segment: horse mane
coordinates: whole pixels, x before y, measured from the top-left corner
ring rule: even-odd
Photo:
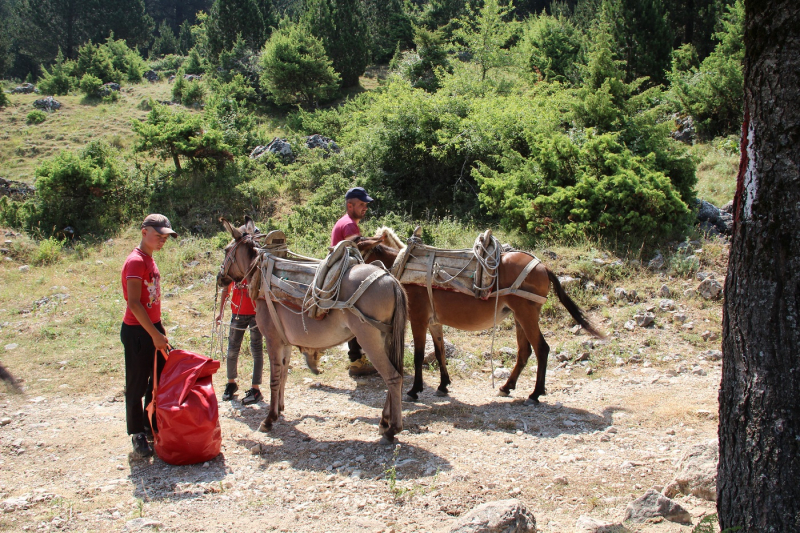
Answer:
[[[381,226],[376,232],[375,237],[383,237],[383,241],[386,246],[396,249],[400,251],[406,248],[406,244],[402,241],[393,229],[385,226]]]

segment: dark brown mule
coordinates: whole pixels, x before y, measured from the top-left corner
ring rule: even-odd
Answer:
[[[414,355],[415,375],[413,386],[406,395],[416,400],[423,387],[422,368],[426,331],[430,331],[434,346],[435,354],[440,367],[440,384],[436,394],[441,396],[448,395],[447,386],[451,383],[444,355],[442,325],[468,331],[486,330],[494,325],[496,315],[498,323],[510,313],[514,313],[518,351],[515,365],[508,380],[499,390],[501,395],[508,396],[513,389],[533,350],[537,359],[537,376],[535,389],[524,404],[538,403],[538,398],[545,393],[545,379],[549,348],[539,328],[539,320],[542,304],[514,295],[501,295],[497,303],[494,298],[482,300],[463,293],[441,289],[433,289],[433,300],[439,324],[430,324],[433,314],[427,288],[420,285],[404,284],[408,298],[409,316],[414,343]],[[539,262],[527,276],[522,284],[521,289],[544,297],[548,295],[551,283],[560,301],[579,324],[593,335],[602,337],[575,302],[567,295],[555,274]],[[386,244],[387,239],[399,244],[399,239],[392,233],[379,233],[378,237],[358,237],[354,239],[367,264],[379,260],[391,268],[400,250]],[[533,257],[523,252],[508,252],[502,254],[499,276],[500,289],[510,287]]]

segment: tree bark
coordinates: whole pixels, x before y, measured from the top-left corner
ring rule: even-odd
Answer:
[[[743,527],[741,531],[762,533],[800,531],[800,294],[800,3],[795,0],[745,0],[745,101],[742,150],[734,207],[735,220],[725,292],[723,327],[723,373],[719,399],[720,407],[718,487],[718,512],[721,528]]]

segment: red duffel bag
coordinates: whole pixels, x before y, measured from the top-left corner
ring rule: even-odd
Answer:
[[[146,409],[152,421],[155,416],[154,435],[156,454],[164,461],[173,465],[186,465],[208,461],[219,454],[221,446],[221,431],[219,422],[217,401],[212,382],[212,376],[220,368],[220,362],[199,354],[183,350],[171,349],[168,354],[164,352],[166,362],[159,378],[155,368],[158,357],[154,358],[154,382],[153,399]]]

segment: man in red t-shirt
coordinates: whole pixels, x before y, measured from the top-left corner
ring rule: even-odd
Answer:
[[[373,200],[362,187],[355,187],[348,190],[345,196],[346,213],[337,221],[331,233],[331,247],[348,238],[361,235],[358,223],[367,214],[368,206]],[[363,354],[360,346],[355,338],[348,342],[349,349],[348,354],[351,361],[349,371],[350,376],[363,376],[378,373],[373,366]]]
[[[157,350],[165,350],[168,343],[164,328],[161,323],[161,298],[160,273],[152,256],[153,252],[161,250],[170,236],[177,236],[166,216],[150,213],[141,224],[141,242],[128,256],[123,266],[121,274],[122,292],[127,305],[120,334],[125,356],[125,375],[126,381],[125,394],[127,433],[131,435],[134,452],[145,458],[154,453],[147,439],[147,433],[152,431],[150,422],[144,414],[144,409],[152,399],[154,358]],[[159,356],[158,373],[163,368],[164,360]]]
[[[257,325],[255,306],[248,294],[248,288],[245,279],[240,283],[232,283],[223,289],[220,308],[216,320],[218,324],[222,322],[227,296],[231,294],[230,303],[232,315],[228,340],[227,361],[226,365],[228,382],[222,396],[223,401],[231,400],[238,387],[236,380],[238,376],[238,358],[245,330],[250,329],[250,350],[253,357],[253,371],[251,388],[247,390],[241,402],[244,406],[256,403],[264,399],[259,387],[262,381],[263,363],[263,337]]]

